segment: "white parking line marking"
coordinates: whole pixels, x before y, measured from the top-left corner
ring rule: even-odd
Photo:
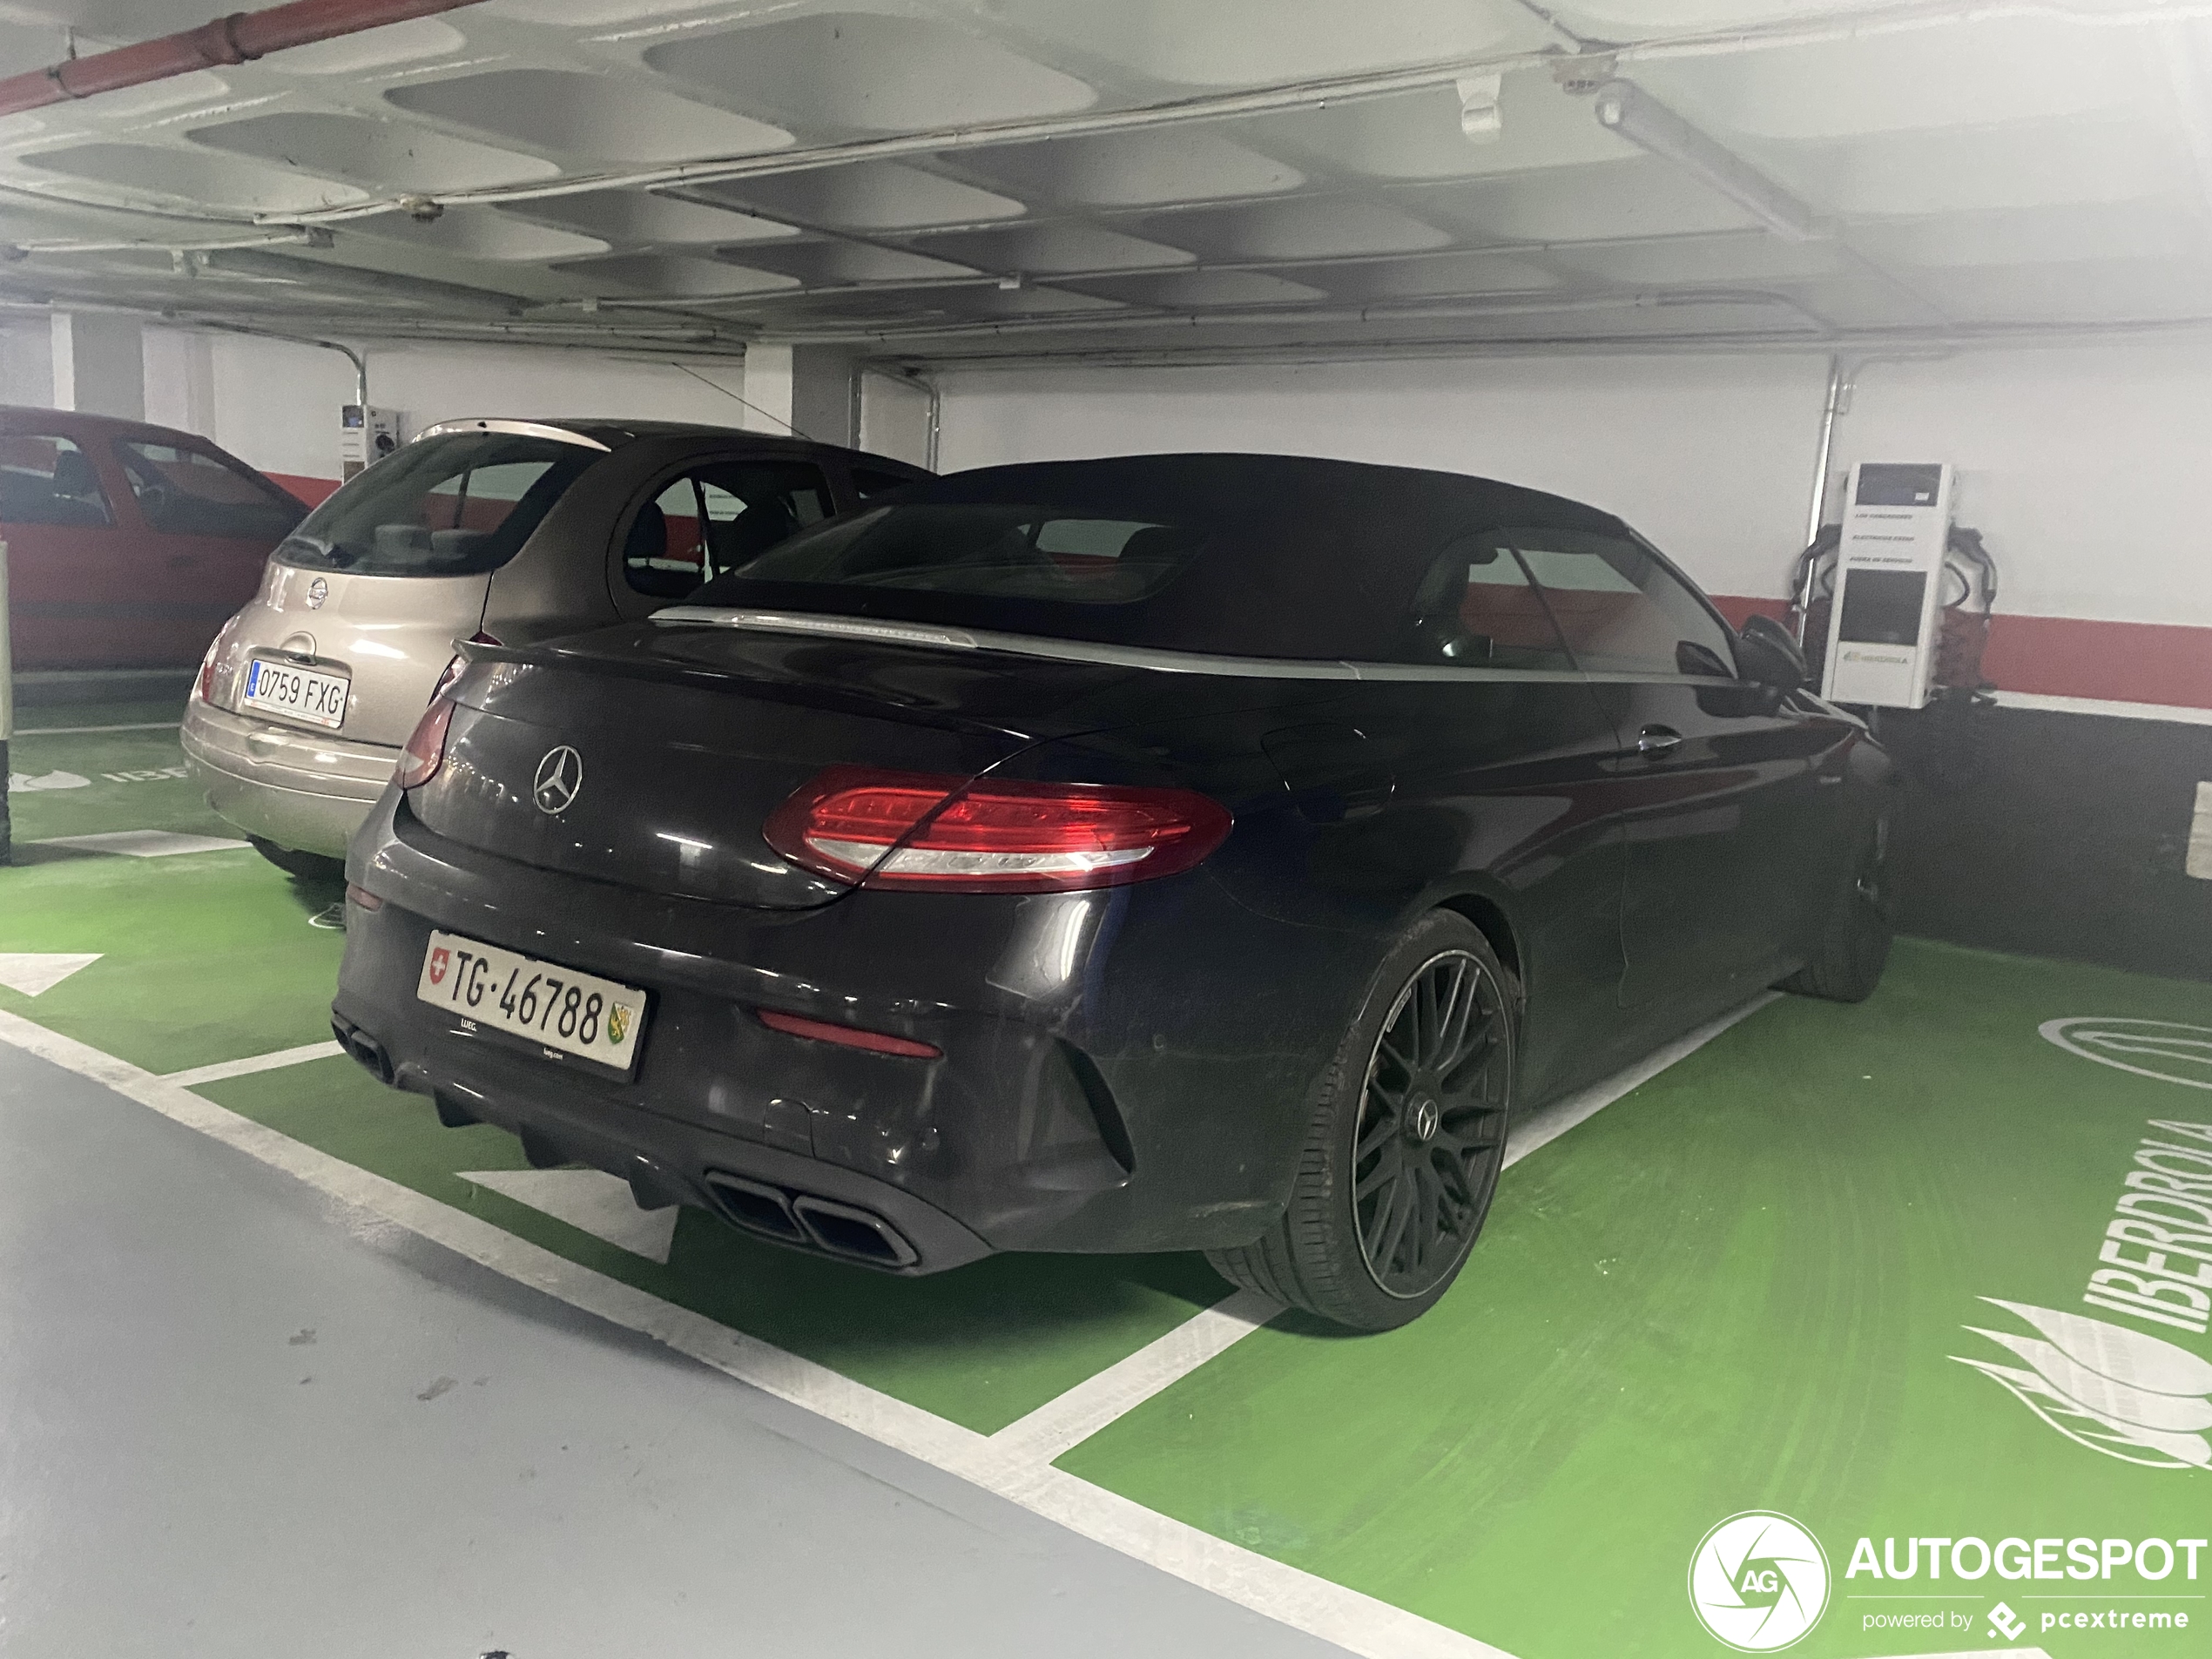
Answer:
[[[1210,1307],[1140,1350],[1043,1405],[994,1436],[994,1441],[1049,1463],[1120,1417],[1219,1355],[1283,1311],[1269,1298],[1240,1291]],[[1513,1128],[1503,1163],[1508,1167],[1617,1101],[1780,995],[1770,990],[1597,1083],[1552,1103]]]
[[[1291,1627],[1335,1642],[1365,1659],[1514,1659],[1510,1654],[1406,1611],[1244,1548],[1000,1447],[986,1437],[557,1255],[485,1222],[221,1108],[175,1083],[0,1009],[0,1040],[109,1087],[133,1101],[300,1179],[317,1190],[575,1307],[651,1338],[771,1394],[960,1477],[1164,1572]]]
[[[233,1061],[219,1062],[163,1076],[162,1081],[179,1087],[189,1088],[339,1055],[346,1052],[337,1042],[326,1041]]]
[[[0,953],[0,985],[35,998],[101,958],[101,953]]]
[[[1283,1311],[1281,1305],[1255,1292],[1244,1290],[1209,1307],[1159,1338],[997,1432],[991,1440],[1013,1453],[1049,1464],[1154,1395],[1213,1359]]]
[[[53,735],[71,735],[180,729],[181,721],[158,722],[56,727],[52,728],[18,728],[14,735],[17,738]]]
[[[34,844],[140,858],[150,858],[206,852],[245,849],[249,844],[244,840],[190,834],[160,830],[134,830],[45,839]]]

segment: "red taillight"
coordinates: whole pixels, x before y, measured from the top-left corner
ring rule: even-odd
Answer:
[[[442,694],[430,704],[407,742],[395,772],[395,780],[402,790],[414,789],[431,780],[442,764],[447,733],[455,705],[450,698]]]
[[[1198,864],[1224,840],[1233,821],[1226,810],[1205,796],[1184,790],[981,780],[971,785],[958,777],[833,766],[778,807],[763,831],[769,844],[786,857],[819,873],[879,888],[924,888],[942,891],[1050,892],[1114,886],[1177,873]]]
[[[433,700],[443,695],[457,681],[467,664],[466,659],[456,652],[442,671],[432,692]],[[498,646],[503,644],[497,637],[481,629],[470,637],[466,644]]]
[[[218,657],[221,643],[220,637],[211,644],[204,656],[199,672],[194,690],[198,698],[204,703],[212,703],[213,698],[213,686]]]
[[[917,1041],[759,1008],[754,1012],[762,1023],[780,1033],[836,1044],[869,1052],[914,1058],[939,1058],[942,1052],[934,1046]]]

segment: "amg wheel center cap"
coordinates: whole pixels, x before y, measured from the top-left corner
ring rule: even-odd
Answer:
[[[1414,1103],[1408,1117],[1407,1126],[1410,1137],[1417,1143],[1426,1143],[1433,1139],[1440,1125],[1440,1109],[1434,1098],[1424,1096]]]

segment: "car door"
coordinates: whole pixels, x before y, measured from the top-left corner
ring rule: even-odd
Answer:
[[[692,461],[652,484],[627,520],[617,526],[611,587],[617,608],[626,617],[640,617],[684,598],[706,581],[749,562],[797,531],[833,516],[834,502],[824,469],[810,460],[723,455]]]
[[[1423,908],[1464,894],[1495,901],[1515,929],[1528,995],[1523,1028],[1523,1086],[1532,1100],[1568,1087],[1618,1064],[1625,1023],[1619,1008],[1622,867],[1615,725],[1575,666],[1534,587],[1501,536],[1477,529],[1447,540],[1421,583],[1396,663],[1360,665],[1361,685],[1325,715],[1318,708],[1265,743],[1302,813],[1322,826],[1312,867],[1318,878],[1339,883],[1347,908],[1410,874],[1420,880]]]
[[[133,541],[134,558],[145,597],[158,610],[146,623],[164,661],[195,662],[227,618],[255,596],[270,550],[305,516],[305,507],[243,469],[207,449],[149,435],[116,438],[108,455],[140,528]]]
[[[91,455],[77,440],[56,431],[19,428],[0,435],[0,538],[8,544],[10,609],[14,662],[23,670],[143,665],[150,661],[149,617],[132,563],[130,539]]]
[[[1710,605],[1650,548],[1622,528],[1517,531],[1514,543],[1620,738],[1615,766],[1626,850],[1621,999],[1626,1008],[1718,1007],[1771,981],[1804,936],[1807,909],[1824,890],[1818,875],[1828,861],[1825,839],[1817,834],[1819,761],[1845,737],[1841,724],[1736,678],[1733,635]]]

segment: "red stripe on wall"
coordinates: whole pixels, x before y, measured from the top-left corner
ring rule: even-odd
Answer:
[[[264,472],[263,475],[311,508],[318,506],[339,488],[340,481],[302,475]]]
[[[1982,664],[1983,677],[2000,690],[2070,698],[2212,709],[2212,628],[2000,614],[1993,617]],[[1714,602],[1732,625],[1740,628],[1751,614],[1764,613],[1786,622],[1789,606],[1778,599],[1716,595]]]

